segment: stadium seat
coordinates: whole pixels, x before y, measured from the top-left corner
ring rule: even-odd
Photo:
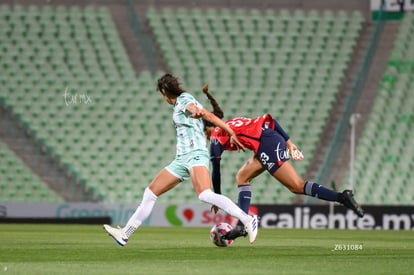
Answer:
[[[5,98],[5,104],[13,109],[13,112],[25,122],[38,139],[43,141],[60,160],[64,164],[71,166],[81,179],[86,182],[87,188],[94,188],[107,202],[126,201],[117,194],[114,187],[122,181],[126,189],[140,194],[141,185],[147,185],[155,174],[145,173],[141,168],[141,160],[146,158],[147,148],[153,149],[156,144],[152,141],[152,137],[166,135],[166,145],[174,141],[174,129],[170,127],[152,129],[152,136],[142,137],[149,134],[148,118],[154,113],[158,114],[162,98],[154,90],[157,77],[145,72],[136,76],[121,41],[108,9],[96,7],[38,6],[19,6],[11,8],[0,4],[0,25],[3,29],[0,33],[0,66],[2,70],[1,78],[5,88],[0,91],[0,96]],[[130,154],[134,155],[135,165],[120,165]],[[74,98],[69,98],[70,105],[66,105],[64,95],[66,87],[72,96],[77,96],[75,104]],[[91,97],[93,103],[87,104],[81,100],[83,94]],[[49,192],[38,192],[38,201],[47,198]],[[10,198],[23,198],[21,194],[16,190],[11,193]],[[150,165],[159,167],[157,163],[145,161]],[[170,119],[167,107],[164,114]],[[12,31],[18,25],[18,31]],[[136,197],[127,198],[136,201]]]
[[[61,158],[62,163],[71,165],[89,188],[95,188],[108,202],[135,201],[152,178],[174,155],[175,133],[169,122],[171,115],[167,107],[161,111],[159,107],[166,104],[154,89],[157,77],[145,71],[136,77],[108,8],[53,6],[14,6],[0,5],[0,53],[1,81],[5,87],[0,93],[5,102],[54,153]],[[308,11],[224,9],[178,8],[150,8],[147,12],[148,22],[171,70],[180,77],[185,88],[200,98],[205,106],[210,106],[200,90],[206,82],[210,83],[211,90],[225,110],[226,118],[237,116],[258,116],[267,111],[276,116],[305,153],[312,154],[339,87],[364,18],[360,13]],[[234,175],[249,155],[233,153],[232,157],[223,159],[223,180],[235,198]],[[275,195],[262,198],[262,203],[288,202],[294,197],[265,173],[256,182],[270,188]],[[179,186],[177,198],[172,194],[159,199],[166,202],[181,199],[191,202],[197,200],[189,183]],[[67,106],[63,98],[66,85],[71,95],[77,94],[78,101]],[[305,173],[309,163],[306,158],[303,162],[295,164],[299,174]],[[79,103],[79,95],[91,96],[92,104]],[[122,193],[119,186],[125,187],[126,199]],[[306,91],[313,87],[311,94],[295,91]],[[158,123],[148,124],[149,118]],[[347,44],[342,42],[341,37],[346,37]],[[240,104],[248,99],[250,104]]]
[[[408,182],[411,177],[409,174],[414,166],[412,137],[414,133],[411,125],[414,120],[413,106],[414,102],[412,95],[414,91],[413,79],[414,81],[414,55],[410,55],[410,48],[402,45],[412,45],[414,38],[407,30],[414,26],[411,21],[412,13],[407,13],[400,25],[394,45],[386,68],[365,127],[356,149],[355,189],[362,195],[361,201],[366,204],[411,205],[414,201],[413,188]],[[347,184],[349,177],[348,172],[343,184]]]
[[[8,147],[5,143],[0,142],[0,201],[7,202],[13,201],[26,202],[60,202],[64,200],[51,190],[47,184],[43,183],[41,179],[34,175],[30,169],[26,167],[23,161],[11,150]],[[43,196],[42,194],[47,194],[47,196]]]

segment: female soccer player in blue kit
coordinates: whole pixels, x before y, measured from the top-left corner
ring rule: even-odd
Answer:
[[[191,178],[196,193],[201,201],[214,205],[222,209],[229,214],[239,219],[244,224],[251,244],[255,241],[258,230],[258,225],[257,216],[248,214],[240,208],[228,198],[222,195],[215,193],[211,190],[211,181],[209,171],[209,156],[206,144],[206,138],[204,134],[204,130],[203,119],[223,129],[229,135],[229,144],[236,150],[244,149],[234,132],[231,128],[220,119],[210,112],[205,109],[193,96],[182,89],[178,79],[170,74],[166,74],[158,80],[157,89],[166,101],[173,106],[173,120],[177,136],[176,157],[170,164],[159,172],[145,190],[143,196],[141,203],[124,228],[115,228],[108,225],[104,225],[104,229],[119,245],[124,246],[132,234],[151,213],[157,198],[162,194],[168,191],[187,178]]]
[[[285,186],[292,192],[296,194],[303,194],[325,200],[338,202],[351,209],[361,218],[364,214],[363,210],[357,203],[354,198],[351,190],[346,190],[341,193],[334,191],[314,182],[309,181],[305,181],[299,177],[296,171],[289,161],[289,154],[295,160],[302,160],[303,156],[276,119],[272,118],[271,114],[267,114],[252,119],[239,117],[228,120],[226,122],[236,134],[243,145],[254,152],[254,156],[247,160],[245,164],[240,168],[236,176],[239,191],[238,202],[239,206],[247,213],[250,205],[251,197],[251,190],[250,181],[261,173],[266,170],[277,180]],[[205,131],[206,135],[210,140],[210,157],[212,164],[212,174],[213,188],[216,193],[221,193],[220,164],[222,153],[226,150],[235,150],[230,146],[228,134],[221,129],[205,120]],[[223,118],[223,112],[214,98],[208,91],[208,86],[204,86],[203,90],[213,107],[213,111],[219,118]],[[224,236],[226,239],[234,239],[240,236],[244,236],[247,234],[239,223],[235,228]],[[213,207],[214,211],[218,210]]]

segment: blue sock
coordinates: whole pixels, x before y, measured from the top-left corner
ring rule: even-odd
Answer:
[[[250,206],[251,198],[251,186],[249,185],[239,185],[238,188],[239,193],[238,196],[238,204],[241,209],[247,214]]]
[[[304,194],[318,198],[323,200],[332,201],[338,201],[338,192],[334,191],[323,186],[313,182],[307,181],[304,186]]]
[[[249,185],[239,185],[238,188],[239,193],[238,196],[238,206],[247,214],[250,206],[251,198],[251,186]],[[239,219],[238,224],[239,226],[243,226],[243,224]]]

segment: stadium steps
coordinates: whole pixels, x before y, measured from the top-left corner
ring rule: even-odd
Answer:
[[[64,201],[81,201],[85,200],[96,201],[93,193],[80,183],[72,184],[75,179],[70,176],[70,171],[64,166],[62,166],[58,159],[53,155],[53,152],[49,151],[41,141],[37,140],[23,122],[13,115],[12,110],[6,107],[0,99],[0,140],[12,150],[25,166],[38,178],[44,182],[48,187],[59,195]]]
[[[315,178],[319,168],[323,161],[325,155],[328,149],[328,145],[326,141],[331,141],[334,135],[337,123],[342,117],[346,100],[352,91],[352,84],[357,74],[357,72],[362,63],[363,57],[368,46],[370,36],[374,25],[370,22],[364,22],[364,23],[357,41],[354,52],[351,59],[351,62],[346,71],[344,79],[342,82],[341,87],[336,97],[336,99],[329,114],[327,122],[324,127],[323,135],[322,135],[315,151],[316,152],[310,166],[307,171],[307,176],[311,179]],[[325,185],[329,183],[321,183]]]
[[[111,5],[110,8],[113,19],[117,27],[118,32],[120,36],[125,47],[127,53],[135,71],[138,75],[146,67],[146,63],[143,57],[142,52],[132,30],[130,25],[126,6],[122,2],[122,5]]]
[[[414,188],[412,184],[412,172],[414,168],[414,130],[413,126],[414,118],[414,100],[412,96],[414,92],[414,52],[412,48],[414,40],[414,12],[407,12],[398,27],[395,39],[392,40],[392,49],[389,58],[384,58],[387,63],[378,88],[364,128],[356,148],[355,187],[362,201],[367,204],[412,205],[414,201]],[[349,179],[349,170],[342,183],[347,186]]]
[[[109,6],[115,23],[117,27],[118,32],[128,54],[135,71],[138,74],[143,71],[147,71],[151,70],[152,64],[149,64],[145,57],[145,50],[142,50],[141,37],[137,37],[137,35],[134,31],[131,20],[131,16],[130,12],[135,12],[142,20],[146,17],[142,13],[143,8],[137,3],[135,3],[135,7],[132,11],[125,3],[128,1],[122,1],[122,4],[112,5]],[[144,28],[143,33],[137,34],[148,36],[142,39],[146,39],[150,37],[153,44],[151,46],[155,51],[155,65],[156,69],[166,71],[167,67],[158,50],[158,48],[153,38],[148,30]],[[143,26],[148,28],[148,24],[143,24]]]
[[[158,106],[163,99],[154,91],[155,81],[153,76],[143,72],[137,78],[124,49],[109,11],[107,8],[51,6],[0,6],[0,21],[2,25],[1,56],[0,62],[2,69],[0,80],[3,86],[0,95],[6,104],[33,133],[37,140],[42,140],[46,146],[61,163],[70,169],[70,174],[76,174],[79,180],[70,184],[86,183],[88,190],[95,190],[98,200],[102,195],[107,202],[123,201],[136,201],[142,190],[156,173],[146,173],[152,171],[153,161],[159,161],[158,156],[145,159],[147,152],[154,149],[158,142],[152,142],[152,136],[159,135],[162,128],[158,123],[142,128],[151,116],[160,121]],[[70,94],[88,94],[93,98],[93,104],[87,105],[83,104],[67,105],[64,98],[65,87],[69,87]],[[161,145],[168,146],[173,128],[171,127]],[[146,103],[146,94],[154,94],[155,101]],[[135,176],[143,170],[140,180],[144,183],[138,185]],[[142,158],[146,164],[141,166]]]
[[[362,25],[362,27],[356,43],[355,49],[350,59],[350,63],[345,73],[345,75],[329,115],[323,131],[315,150],[315,152],[306,173],[308,179],[314,179],[324,159],[326,153],[329,147],[327,141],[331,141],[335,133],[335,130],[338,122],[342,117],[345,103],[352,90],[352,84],[357,74],[357,72],[362,63],[363,57],[368,46],[369,42],[369,38],[373,29],[373,24],[369,21],[365,21]],[[298,203],[303,202],[304,196],[297,196],[294,201]],[[320,184],[331,187],[330,182],[321,182]]]
[[[144,35],[147,37],[144,39],[151,39],[147,43],[151,45],[152,49],[154,52],[153,56],[155,59],[155,66],[158,71],[170,72],[166,60],[162,57],[162,53],[159,45],[156,41],[155,37],[154,37],[150,27],[147,19],[146,14],[147,8],[148,10],[148,4],[137,1],[129,0],[134,4],[133,12],[140,18],[142,25],[142,31],[143,33],[139,35]],[[149,6],[152,6],[151,3]],[[147,69],[150,70],[150,68]]]
[[[14,201],[23,202],[60,202],[64,200],[26,166],[24,162],[5,144],[1,138],[0,140],[0,202]]]
[[[357,123],[355,135],[356,140],[356,144],[358,144],[372,108],[375,96],[376,96],[381,79],[386,69],[387,63],[391,55],[392,49],[400,23],[399,21],[386,21],[379,42],[376,53],[373,58],[370,70],[367,76],[367,81],[354,112],[361,114],[361,116]],[[335,166],[339,168],[334,170],[331,176],[332,180],[339,184],[343,183],[349,167],[350,155],[350,133],[348,132],[339,155],[337,164]],[[342,188],[347,188],[347,184]]]

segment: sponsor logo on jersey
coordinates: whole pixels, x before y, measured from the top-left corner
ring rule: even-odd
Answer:
[[[289,159],[289,154],[288,150],[284,150],[280,148],[280,143],[278,143],[276,150],[275,150],[278,162],[278,163],[282,163],[284,161]]]

